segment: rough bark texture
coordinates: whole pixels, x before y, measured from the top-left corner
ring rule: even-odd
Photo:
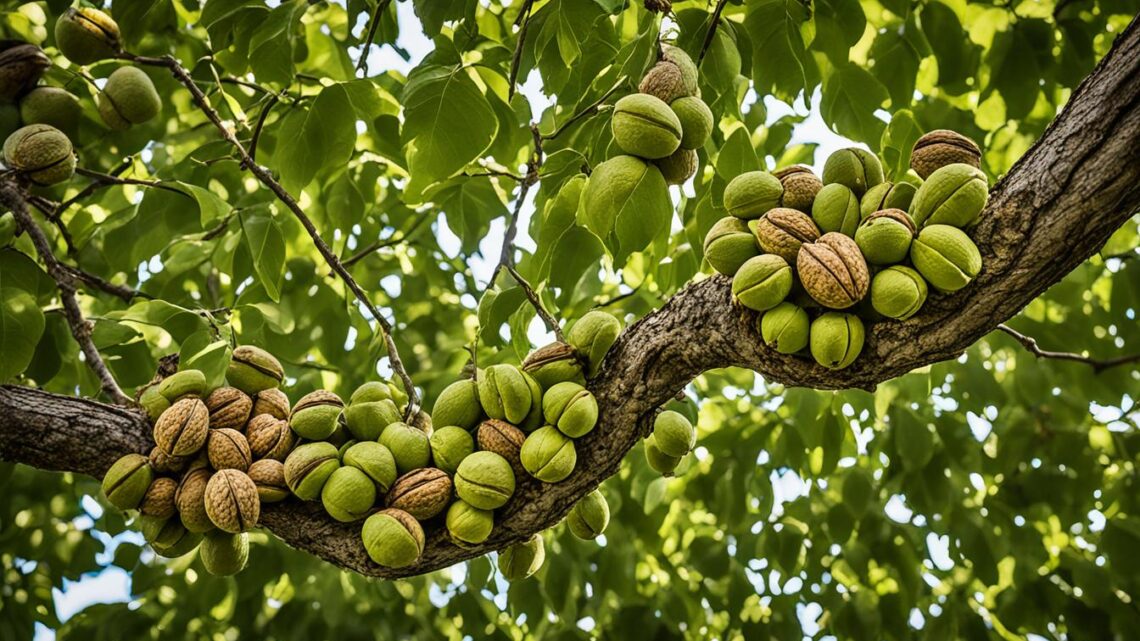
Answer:
[[[952,296],[932,296],[920,314],[903,323],[892,322],[873,325],[864,352],[852,367],[836,373],[801,358],[780,355],[764,347],[755,329],[755,316],[732,305],[728,278],[717,276],[689,286],[659,309],[628,328],[608,354],[600,375],[589,384],[602,410],[599,427],[578,442],[577,472],[561,484],[545,485],[522,479],[515,497],[500,513],[493,536],[483,545],[462,550],[447,541],[440,523],[429,524],[429,542],[420,563],[397,571],[382,568],[368,560],[359,537],[360,524],[339,524],[323,514],[319,504],[293,501],[264,507],[260,524],[291,545],[314,554],[338,566],[367,575],[391,578],[421,574],[498,549],[558,523],[577,499],[617,471],[626,452],[646,433],[654,410],[704,370],[730,366],[748,367],[774,382],[825,389],[844,388],[872,389],[879,383],[931,363],[955,357],[1093,254],[1140,206],[1140,73],[1140,28],[1135,20],[1040,140],[992,190],[990,204],[974,234],[986,266],[973,285]],[[104,404],[15,387],[0,387],[0,458],[51,470],[68,470],[100,476],[119,455],[150,448],[149,424],[139,415]]]

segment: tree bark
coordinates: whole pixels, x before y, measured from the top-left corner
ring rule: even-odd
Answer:
[[[971,286],[953,295],[932,295],[919,314],[907,321],[873,324],[863,353],[850,368],[834,372],[803,358],[778,354],[764,346],[755,327],[756,315],[733,305],[728,277],[715,276],[689,286],[625,331],[607,355],[600,375],[588,384],[599,401],[601,419],[595,431],[577,441],[578,465],[572,477],[552,486],[521,478],[515,496],[500,513],[492,537],[480,546],[462,550],[449,542],[441,523],[428,524],[428,543],[420,563],[395,571],[370,562],[360,540],[360,524],[339,524],[324,514],[319,504],[294,501],[264,506],[260,524],[289,544],[346,569],[372,576],[394,578],[425,573],[505,547],[558,523],[578,499],[618,470],[623,456],[647,433],[655,410],[703,371],[730,366],[752,368],[772,382],[823,389],[874,388],[877,384],[931,363],[954,358],[1092,255],[1140,206],[1140,74],[1140,27],[1135,19],[1040,139],[992,190],[989,204],[973,233],[986,267]],[[146,452],[152,444],[148,422],[139,414],[105,404],[18,387],[0,387],[0,458],[50,470],[67,470],[100,476],[118,456],[131,451]]]

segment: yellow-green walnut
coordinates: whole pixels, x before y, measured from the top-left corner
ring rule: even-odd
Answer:
[[[296,434],[305,439],[312,440],[323,440],[328,438],[337,428],[339,420],[344,408],[343,401],[335,393],[325,390],[316,390],[301,398],[294,406],[289,421],[290,426]]]
[[[530,577],[541,568],[545,559],[545,546],[541,534],[535,533],[526,541],[512,545],[499,552],[498,559],[498,569],[508,581],[519,581]]]
[[[205,508],[207,515],[214,526],[226,532],[238,533],[247,531],[256,525],[260,514],[260,503],[256,485],[244,472],[226,468],[215,473],[207,483],[205,495]]]
[[[351,403],[345,407],[343,413],[347,430],[355,438],[361,440],[376,440],[385,428],[392,423],[401,421],[402,416],[395,403],[388,398],[376,401],[360,402]]]
[[[471,434],[466,429],[456,426],[447,426],[433,431],[429,439],[433,460],[436,466],[448,474],[454,475],[460,462],[474,451],[474,440]]]
[[[810,330],[810,350],[812,355],[819,364],[830,369],[843,369],[853,363],[860,353],[864,343],[864,326],[860,319],[852,314],[836,312],[828,312],[813,321]]]
[[[20,118],[25,125],[36,124],[45,124],[57,128],[71,139],[75,138],[78,131],[78,125],[83,111],[78,99],[66,90],[55,87],[41,86],[32,90],[21,99],[19,104]]]
[[[906,259],[916,231],[914,222],[906,212],[900,209],[889,209],[879,211],[866,218],[860,225],[855,234],[855,241],[867,261],[873,265],[891,265],[899,263]]]
[[[121,67],[111,74],[99,95],[98,108],[101,117],[106,125],[113,130],[125,130],[134,125],[145,123],[158,115],[162,107],[161,99],[150,77],[139,68],[129,67]]]
[[[283,462],[271,459],[265,459],[254,462],[250,467],[247,474],[256,485],[260,502],[264,504],[280,502],[288,498],[290,491],[285,479]]]
[[[527,356],[522,365],[523,371],[527,373],[544,389],[551,387],[559,382],[571,382],[584,383],[585,379],[582,361],[576,349],[567,343],[557,341],[536,350]],[[477,400],[475,407],[479,407]],[[476,386],[470,382],[472,387]]]
[[[779,179],[783,187],[783,193],[780,206],[795,209],[806,214],[810,214],[816,197],[823,185],[821,181],[810,168],[802,165],[796,165],[775,171],[773,175]]]
[[[385,497],[387,507],[403,510],[418,520],[425,521],[438,515],[446,508],[452,496],[453,484],[449,476],[442,469],[425,467],[407,473],[397,479]]]
[[[546,483],[554,483],[564,480],[573,472],[577,459],[575,447],[572,440],[552,426],[545,426],[529,434],[520,451],[520,459],[525,470],[534,477]]]
[[[567,343],[576,349],[580,357],[584,359],[588,377],[592,378],[599,370],[604,358],[622,330],[621,321],[611,314],[601,311],[595,310],[586,313],[571,326],[566,334]]]
[[[912,203],[918,187],[912,183],[906,182],[896,183],[887,181],[870,188],[860,200],[860,210],[861,216],[864,220],[876,212],[889,209],[897,209],[908,211]]]
[[[988,200],[988,181],[983,171],[971,165],[957,163],[942,167],[931,174],[919,189],[915,195],[910,211],[918,227],[935,224],[948,225],[961,228],[968,227],[977,221]]]
[[[655,444],[662,452],[669,456],[682,457],[688,454],[695,447],[696,439],[696,431],[693,425],[684,415],[672,410],[665,410],[658,414],[654,419],[653,433]]]
[[[321,491],[321,500],[326,512],[337,521],[346,522],[353,522],[364,518],[375,502],[377,497],[376,486],[369,476],[356,467],[342,466],[333,471]]]
[[[838,232],[850,237],[854,236],[861,219],[859,199],[854,192],[844,184],[836,183],[829,183],[822,188],[816,197],[812,209],[812,219],[824,233],[831,232]]]
[[[242,570],[247,564],[249,551],[248,534],[244,533],[234,534],[222,532],[213,532],[205,534],[198,552],[206,571],[212,575],[219,576],[228,576],[236,574]]]
[[[369,381],[356,388],[350,397],[348,404],[372,402],[384,400],[390,400],[399,407],[405,406],[408,399],[402,388],[394,383],[378,381]]]
[[[168,400],[173,403],[186,396],[205,396],[207,383],[204,373],[195,369],[188,369],[175,372],[158,383],[158,391]]]
[[[502,455],[487,451],[479,451],[468,456],[458,465],[454,482],[457,496],[475,507],[486,510],[494,510],[504,505],[514,493],[516,480],[510,464]]]
[[[57,21],[54,30],[56,45],[62,54],[75,64],[84,65],[116,57],[122,50],[119,26],[109,15],[97,9],[89,7],[68,8]]]
[[[399,473],[403,474],[415,469],[427,466],[430,462],[431,452],[429,438],[425,432],[402,422],[396,422],[387,426],[381,434],[379,442],[389,450],[394,458]]]
[[[921,275],[913,269],[900,265],[895,265],[876,274],[871,283],[871,302],[875,311],[889,318],[905,321],[919,311],[927,297],[927,285]]]
[[[509,364],[497,364],[478,371],[477,380],[480,403],[486,415],[492,418],[504,420],[517,425],[522,423],[530,412],[532,403],[532,392],[525,374],[521,369]]]
[[[598,420],[598,404],[593,394],[577,383],[567,382],[557,384],[546,391],[541,403],[547,424],[552,425],[568,437],[577,438],[583,436],[593,430]]]
[[[473,430],[483,418],[483,413],[478,394],[478,385],[474,379],[465,378],[449,384],[438,396],[432,409],[431,416],[433,424],[438,427],[457,426],[467,430]]]
[[[655,437],[652,434],[645,439],[645,453],[647,462],[653,470],[664,476],[673,476],[676,468],[679,464],[683,457],[679,457],[667,455],[657,446]]]
[[[608,503],[600,490],[595,489],[580,499],[571,510],[566,519],[569,528],[576,537],[585,540],[592,540],[603,533],[607,527],[610,519],[610,512]]]
[[[616,102],[611,120],[611,127],[615,142],[625,153],[648,159],[657,159],[667,157],[680,147],[682,133],[680,120],[667,103],[649,94],[639,93],[625,96]]]
[[[822,180],[825,186],[834,183],[843,184],[853,191],[857,197],[861,197],[868,189],[882,182],[884,178],[882,166],[878,158],[872,152],[859,148],[846,148],[833,153],[825,163]]]
[[[687,150],[695,150],[703,146],[708,139],[714,126],[713,115],[707,104],[701,98],[694,96],[687,96],[672,101],[669,105],[679,120],[682,131],[680,147]]]
[[[932,131],[919,138],[915,143],[911,155],[910,164],[917,174],[925,179],[941,168],[950,164],[960,163],[980,167],[981,150],[973,140],[954,131],[942,129]]]
[[[820,235],[820,230],[809,216],[794,208],[778,207],[770,210],[757,220],[747,223],[753,232],[760,247],[764,252],[780,256],[790,265],[795,263],[800,248],[803,243],[816,241]]]
[[[978,248],[964,232],[948,225],[935,224],[928,225],[921,230],[912,244],[910,258],[915,267],[931,286],[942,292],[953,292],[962,289],[974,279],[982,269],[982,260]]]
[[[452,540],[461,547],[477,545],[488,538],[494,526],[494,519],[492,510],[478,508],[463,500],[458,500],[449,506],[445,520],[445,524]]]
[[[668,185],[682,185],[695,174],[699,164],[699,160],[696,151],[682,148],[663,158],[654,161]]]
[[[779,206],[783,193],[783,186],[780,180],[770,173],[763,171],[749,171],[736,176],[726,185],[723,196],[724,207],[731,215],[748,220],[756,219],[771,209]]]
[[[844,309],[853,306],[864,298],[869,289],[870,275],[866,261],[854,240],[839,233],[832,232],[823,235],[817,242],[803,244],[797,260],[797,271],[805,291],[819,304],[834,309]]]
[[[318,498],[325,484],[334,471],[340,467],[337,447],[328,442],[314,442],[300,445],[289,454],[284,463],[285,480],[293,494],[303,500],[314,500]]]
[[[51,59],[37,46],[33,44],[9,41],[0,44],[0,102],[12,102],[35,87],[45,71],[51,67]]]
[[[190,552],[198,546],[202,539],[202,534],[192,532],[185,528],[178,518],[162,518],[142,515],[138,521],[138,526],[144,537],[157,555],[167,558],[177,558]]]
[[[124,456],[117,460],[108,470],[103,479],[102,488],[104,494],[110,503],[121,510],[126,510],[138,508],[152,483],[153,473],[146,456],[135,453]]]
[[[10,169],[20,174],[33,183],[42,186],[50,185],[65,181],[73,175],[76,165],[76,157],[70,141],[64,133],[50,125],[35,124],[22,127],[10,135],[5,141],[3,147],[4,164]]]
[[[784,302],[764,313],[759,322],[759,327],[763,341],[777,351],[784,354],[792,354],[807,348],[810,322],[807,312],[801,307],[789,302]]]
[[[531,399],[530,408],[525,418],[519,423],[519,427],[526,432],[532,431],[542,426],[543,422],[542,402],[543,394],[543,387],[532,377],[523,370],[522,374],[530,392]]]
[[[284,378],[284,371],[279,361],[272,355],[266,351],[255,346],[243,345],[234,349],[231,360],[228,366],[226,377],[229,384],[252,396],[264,390],[278,387]]]
[[[711,227],[704,240],[704,252],[706,260],[719,273],[732,276],[747,260],[759,254],[756,237],[743,220],[729,215],[719,220]]]
[[[424,549],[425,541],[423,529],[415,518],[400,509],[385,509],[372,515],[367,518],[362,529],[362,540],[367,553],[372,561],[384,567],[399,568],[410,566],[418,561]]]
[[[791,291],[793,280],[792,270],[785,259],[773,254],[764,254],[747,260],[736,273],[732,282],[732,291],[734,299],[744,307],[757,311],[765,311],[781,303]]]
[[[395,482],[398,474],[395,459],[386,446],[374,441],[362,441],[350,445],[344,449],[341,461],[343,465],[357,468],[366,474],[377,487],[378,494],[386,494]]]

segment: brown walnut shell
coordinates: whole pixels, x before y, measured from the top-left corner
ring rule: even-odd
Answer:
[[[151,465],[155,471],[161,474],[178,474],[186,470],[191,460],[190,456],[176,456],[168,455],[159,448],[155,446],[149,454],[149,460]]]
[[[152,481],[139,507],[140,514],[163,519],[171,518],[176,512],[175,495],[179,484],[175,479],[167,477],[158,477]]]
[[[286,394],[278,388],[264,389],[256,395],[253,400],[253,408],[251,414],[251,418],[263,414],[267,414],[279,419],[287,420],[291,411],[291,407],[290,402]]]
[[[198,452],[205,444],[208,432],[209,414],[205,404],[197,397],[186,397],[170,406],[159,418],[154,427],[154,439],[158,447],[166,454],[176,456],[187,456]]]
[[[258,490],[259,498],[263,504],[278,502],[288,498],[290,492],[284,476],[284,465],[279,461],[272,459],[263,459],[253,463],[249,468],[248,475],[254,482]]]
[[[269,414],[259,414],[249,421],[246,430],[246,436],[253,460],[266,459],[273,459],[283,462],[295,445],[295,437],[286,420],[278,418]]]
[[[938,169],[949,164],[962,163],[976,167],[980,167],[981,150],[972,139],[951,130],[939,129],[925,134],[915,142],[911,156],[911,166],[924,180]]]
[[[868,265],[854,240],[838,232],[825,233],[817,242],[803,244],[797,258],[797,270],[804,288],[811,297],[823,306],[834,309],[845,309],[854,305],[864,298],[869,290],[870,276]]]
[[[243,472],[227,468],[214,474],[207,485],[205,497],[205,509],[209,518],[215,526],[224,531],[235,534],[247,531],[256,525],[260,515],[260,502],[256,484]]]
[[[208,482],[214,473],[207,468],[203,467],[189,471],[182,479],[176,491],[175,502],[183,524],[189,531],[196,533],[203,533],[215,528],[206,513],[204,500]]]
[[[344,402],[338,395],[328,390],[319,389],[303,396],[293,408],[291,414],[294,415],[306,409],[314,407],[329,405],[337,407],[344,407]]]
[[[814,242],[821,236],[819,229],[811,217],[799,210],[785,207],[769,210],[755,224],[754,233],[760,246],[765,252],[778,255],[790,264],[794,264],[802,244]]]
[[[449,504],[452,494],[452,481],[445,471],[435,468],[420,468],[411,471],[396,479],[386,497],[387,507],[403,510],[422,522],[441,513]]]
[[[208,458],[211,466],[216,470],[235,469],[246,472],[252,462],[252,455],[246,436],[234,429],[226,428],[210,429],[207,445]]]
[[[205,403],[209,413],[209,428],[214,429],[230,429],[242,431],[249,418],[253,405],[252,399],[242,391],[232,387],[222,387],[216,389],[207,396]]]
[[[917,231],[914,221],[906,212],[900,209],[891,208],[877,211],[868,216],[863,222],[864,225],[868,221],[879,218],[889,218],[898,222],[908,228],[912,235],[916,235]]]
[[[806,213],[810,213],[815,197],[823,186],[821,181],[810,168],[802,165],[796,165],[776,171],[773,175],[780,180],[784,190],[781,200],[782,207],[791,208]]]
[[[526,439],[526,434],[518,428],[504,421],[495,419],[489,419],[482,422],[476,430],[476,439],[479,450],[490,451],[500,455],[510,463],[517,479],[524,479],[529,477],[521,462],[520,453],[521,448]]]

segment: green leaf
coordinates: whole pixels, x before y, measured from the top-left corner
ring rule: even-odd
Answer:
[[[821,107],[821,114],[826,122],[837,132],[852,139],[863,141],[874,147],[880,140],[885,124],[875,113],[889,98],[887,91],[879,81],[861,67],[853,63],[844,63],[830,75],[825,83]]]
[[[260,206],[242,212],[240,218],[243,232],[259,282],[263,285],[269,297],[275,302],[280,301],[286,251],[284,236],[270,206]]]
[[[761,94],[772,93],[785,102],[792,102],[802,91],[810,101],[810,94],[819,81],[819,72],[815,62],[806,49],[800,28],[811,19],[809,9],[797,0],[750,0],[746,3],[747,13],[744,22],[744,29],[752,39],[753,77],[756,89]]]
[[[215,340],[213,332],[204,329],[192,335],[182,342],[179,358],[180,367],[184,369],[196,369],[202,371],[207,380],[207,387],[211,389],[220,386],[224,383],[225,373],[230,361],[231,351],[229,343],[224,340]]]
[[[923,133],[910,110],[899,110],[892,115],[892,119],[883,132],[880,144],[880,153],[888,178],[899,182],[907,173],[914,144]]]
[[[742,126],[734,129],[728,137],[718,153],[716,161],[716,173],[727,182],[745,172],[763,169],[752,143],[747,129]]]
[[[232,210],[230,204],[208,189],[181,181],[176,184],[197,202],[199,208],[201,228],[206,229],[220,221],[230,214]]]
[[[280,135],[284,142],[278,146],[274,160],[281,174],[282,185],[291,193],[295,194],[308,185],[321,169],[341,168],[352,155],[356,140],[355,113],[347,92],[339,83],[323,88],[308,110],[295,109],[289,112],[280,128]]]
[[[0,287],[0,382],[8,382],[27,368],[34,354],[36,346],[43,332],[45,323],[44,315],[35,298],[29,292],[13,287]]]

